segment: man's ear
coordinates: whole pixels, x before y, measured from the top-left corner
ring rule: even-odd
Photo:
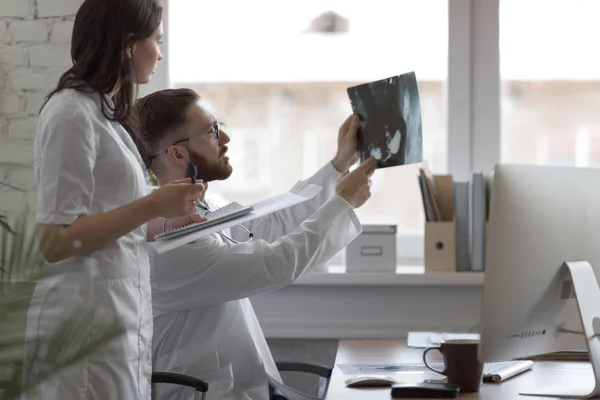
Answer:
[[[184,154],[183,153],[180,149],[179,147],[175,147],[175,155],[178,160],[184,160],[185,158]]]
[[[174,146],[168,149],[168,156],[177,161],[185,161],[185,155],[180,147],[176,146]]]

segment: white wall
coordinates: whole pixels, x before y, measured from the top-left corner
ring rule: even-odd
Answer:
[[[475,328],[480,319],[483,294],[483,273],[463,273],[449,274],[397,273],[393,275],[385,273],[310,273],[305,275],[294,285],[255,296],[251,299],[265,335],[270,338],[325,339],[367,339],[382,338],[391,339],[404,337],[411,331],[465,332]]]
[[[35,184],[32,167],[33,153],[33,142],[39,110],[45,97],[55,86],[61,74],[71,66],[70,45],[74,17],[83,0],[0,0],[0,181],[24,189],[26,193],[0,186],[0,214],[15,214],[24,210],[35,212]],[[167,86],[168,73],[166,61],[160,63],[152,83],[141,89],[139,94],[144,94]]]
[[[37,120],[38,112],[46,94],[54,87],[60,75],[71,65],[70,56],[70,40],[74,15],[83,0],[1,0],[0,11],[0,181],[25,189],[26,193],[0,187],[0,213],[15,213],[29,208],[32,213],[35,209],[35,185],[32,169],[33,150],[32,146]]]
[[[455,332],[466,332],[476,328],[481,316],[483,286],[397,286],[314,286],[292,285],[279,290],[258,295],[251,299],[262,328],[267,338],[324,339],[392,339],[405,338],[410,331]]]

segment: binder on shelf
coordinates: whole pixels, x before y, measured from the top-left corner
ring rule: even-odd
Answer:
[[[428,216],[425,228],[425,249],[424,253],[426,273],[450,273],[456,271],[456,232],[454,202],[454,183],[452,175],[437,175],[427,176],[422,169],[420,175],[420,180],[426,184],[422,186],[422,194],[424,191],[424,203],[428,197],[432,204],[433,214]]]
[[[473,174],[471,186],[470,214],[471,212],[470,230],[470,271],[481,272],[485,270],[485,244],[487,240],[487,230],[491,197],[491,193],[493,182],[493,175],[487,175],[481,172],[477,172]]]
[[[425,228],[425,273],[451,273],[456,271],[456,253],[455,230],[455,225],[454,221],[438,221],[434,222],[427,222]]]
[[[470,271],[469,240],[469,233],[470,227],[469,223],[470,219],[469,212],[469,198],[470,182],[466,181],[462,182],[456,180],[454,183],[454,210],[455,232],[456,264],[456,271],[462,272],[466,272]]]
[[[464,181],[454,181],[452,175],[433,175],[421,168],[418,177],[426,220],[425,227],[424,250],[425,272],[457,272],[484,271],[486,231],[489,215],[489,204],[493,180],[493,176],[482,173],[473,173],[471,179]]]

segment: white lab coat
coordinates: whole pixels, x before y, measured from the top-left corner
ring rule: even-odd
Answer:
[[[147,255],[146,226],[141,226],[102,249],[83,256],[48,265],[44,268],[57,274],[38,281],[29,310],[26,333],[30,346],[40,333],[46,332],[71,311],[80,306],[90,306],[88,339],[108,321],[119,320],[127,329],[126,334],[111,343],[103,350],[85,359],[77,365],[36,387],[26,398],[31,399],[99,399],[150,399],[152,318],[149,264]],[[100,213],[122,206],[147,194],[147,183],[139,154],[133,142],[123,127],[106,119],[100,110],[100,94],[83,93],[68,89],[53,96],[41,113],[35,143],[34,167],[38,190],[37,223],[69,226],[81,215]],[[32,352],[31,347],[26,347],[26,357]]]
[[[328,260],[353,240],[361,232],[361,226],[351,206],[342,198],[335,194],[335,183],[339,174],[329,163],[307,181],[325,188],[315,199],[250,222],[246,225],[256,238],[254,242],[234,244],[215,234],[169,252],[157,255],[150,246],[150,255],[153,296],[154,322],[153,356],[154,370],[184,373],[209,381],[208,399],[229,400],[268,400],[268,379],[277,385],[281,380],[248,296],[290,285],[310,268]],[[155,392],[158,400],[194,398],[193,390],[167,385],[156,385]],[[236,240],[247,240],[247,233],[240,229],[234,229],[230,232]]]

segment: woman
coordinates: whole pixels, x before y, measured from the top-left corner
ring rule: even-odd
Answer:
[[[197,200],[203,197],[203,185],[184,180],[164,187],[148,195],[143,165],[135,143],[121,124],[128,117],[137,86],[148,82],[161,56],[159,45],[162,35],[161,8],[155,0],[86,0],[77,13],[73,29],[71,53],[74,65],[60,78],[57,88],[50,93],[40,115],[36,137],[34,165],[37,184],[38,206],[37,211],[38,235],[45,258],[50,264],[45,269],[50,275],[39,282],[29,311],[27,333],[29,346],[57,326],[63,318],[73,312],[88,309],[83,326],[88,328],[84,336],[73,340],[72,346],[96,340],[103,327],[116,320],[127,332],[72,368],[60,372],[36,387],[30,394],[31,398],[58,399],[149,399],[150,394],[152,318],[149,266],[145,241],[166,224],[164,218],[188,217],[194,213]],[[46,366],[35,360],[34,371],[42,372]],[[39,349],[28,348],[26,357],[39,353]],[[24,384],[32,376],[24,372]]]

